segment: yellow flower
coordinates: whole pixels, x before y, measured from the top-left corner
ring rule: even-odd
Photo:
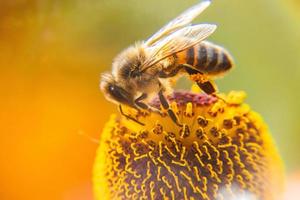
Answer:
[[[249,106],[243,102],[245,92],[232,92],[221,97],[226,101],[202,94],[187,92],[175,92],[168,97],[172,109],[178,114],[181,123],[185,126],[180,127],[173,123],[169,116],[155,113],[137,112],[130,108],[126,108],[126,112],[146,125],[143,126],[123,116],[119,117],[112,115],[103,132],[94,167],[93,181],[96,200],[126,199],[201,199],[206,200],[222,199],[227,200],[236,199],[257,199],[270,200],[279,199],[283,189],[283,170],[282,163],[267,127],[259,115],[251,110]],[[159,99],[154,99],[151,104],[155,107],[160,108]]]

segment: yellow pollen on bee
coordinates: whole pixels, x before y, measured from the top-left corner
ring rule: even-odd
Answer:
[[[198,73],[196,74],[190,75],[190,79],[195,82],[202,82],[200,83],[207,82],[209,80],[208,77],[205,76],[205,75]]]

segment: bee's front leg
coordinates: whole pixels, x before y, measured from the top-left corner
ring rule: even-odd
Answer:
[[[124,113],[122,107],[121,103],[119,106],[119,110],[121,114],[122,115],[126,117],[126,118],[131,120],[139,124],[140,125],[145,126],[145,124],[139,121],[133,117]]]
[[[172,120],[175,124],[181,127],[183,126],[179,121],[178,117],[172,109],[171,109],[169,104],[163,93],[163,90],[161,89],[158,94],[159,96],[160,101],[163,108],[166,109],[168,114]]]
[[[148,106],[142,102],[141,101],[147,98],[147,94],[146,93],[142,93],[142,95],[138,97],[138,98],[134,100],[134,103],[139,107],[143,109],[148,109]]]
[[[158,76],[161,78],[168,78],[176,76],[183,67],[184,66],[177,66],[176,68],[171,71],[172,72],[167,73],[164,71],[163,70],[159,72]]]
[[[147,98],[147,94],[145,93],[144,93],[134,101],[136,105],[140,108],[145,110],[149,110],[153,112],[155,112],[159,114],[162,114],[162,112],[158,109],[148,105],[149,104],[147,104],[141,101]]]

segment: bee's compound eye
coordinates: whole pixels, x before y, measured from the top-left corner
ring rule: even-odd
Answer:
[[[112,85],[109,86],[109,91],[111,91],[111,92],[115,91],[115,87]]]
[[[116,85],[109,85],[108,88],[109,92],[113,99],[119,102],[128,104],[130,99],[131,99],[129,93],[127,91],[120,87]]]

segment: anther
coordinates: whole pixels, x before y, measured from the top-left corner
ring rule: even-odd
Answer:
[[[175,133],[171,132],[166,132],[168,133],[164,132],[165,137],[164,137],[167,142],[172,142],[172,139],[175,138]]]
[[[234,119],[236,123],[236,125],[240,125],[241,121],[241,117],[239,116],[235,116]]]
[[[205,132],[204,132],[203,128],[200,128],[196,130],[196,134],[197,138],[201,139],[201,141],[204,137]]]
[[[181,138],[185,138],[189,136],[190,135],[190,131],[189,126],[188,127],[185,123],[180,131],[180,136]]]
[[[226,129],[231,129],[233,126],[233,120],[231,119],[227,119],[223,120],[223,127]]]
[[[208,120],[201,116],[198,116],[197,120],[199,125],[202,127],[206,127],[208,124]]]
[[[245,130],[242,128],[237,128],[235,132],[237,133],[235,134],[244,133]]]
[[[217,127],[213,126],[210,130],[210,132],[214,137],[218,137],[220,135]]]
[[[218,112],[223,113],[224,111],[224,107],[221,102],[216,102],[211,108],[208,112],[212,117],[216,117],[218,113]]]
[[[227,96],[227,99],[226,99],[229,104],[234,105],[239,105],[243,103],[246,97],[247,96],[245,92],[241,91],[234,91],[230,92]]]
[[[184,116],[191,117],[194,115],[193,110],[193,104],[190,102],[188,102],[186,106],[186,109],[184,114],[186,115]]]
[[[144,139],[148,137],[149,132],[146,130],[144,130],[140,132],[139,137],[139,138]]]
[[[149,147],[154,148],[156,147],[156,142],[155,142],[152,140],[148,140],[147,143],[149,146]]]
[[[177,106],[177,104],[174,100],[170,105],[171,108],[175,114],[179,114],[179,110]]]
[[[162,125],[161,125],[157,123],[153,129],[152,132],[156,134],[161,134],[163,132],[163,128]]]

